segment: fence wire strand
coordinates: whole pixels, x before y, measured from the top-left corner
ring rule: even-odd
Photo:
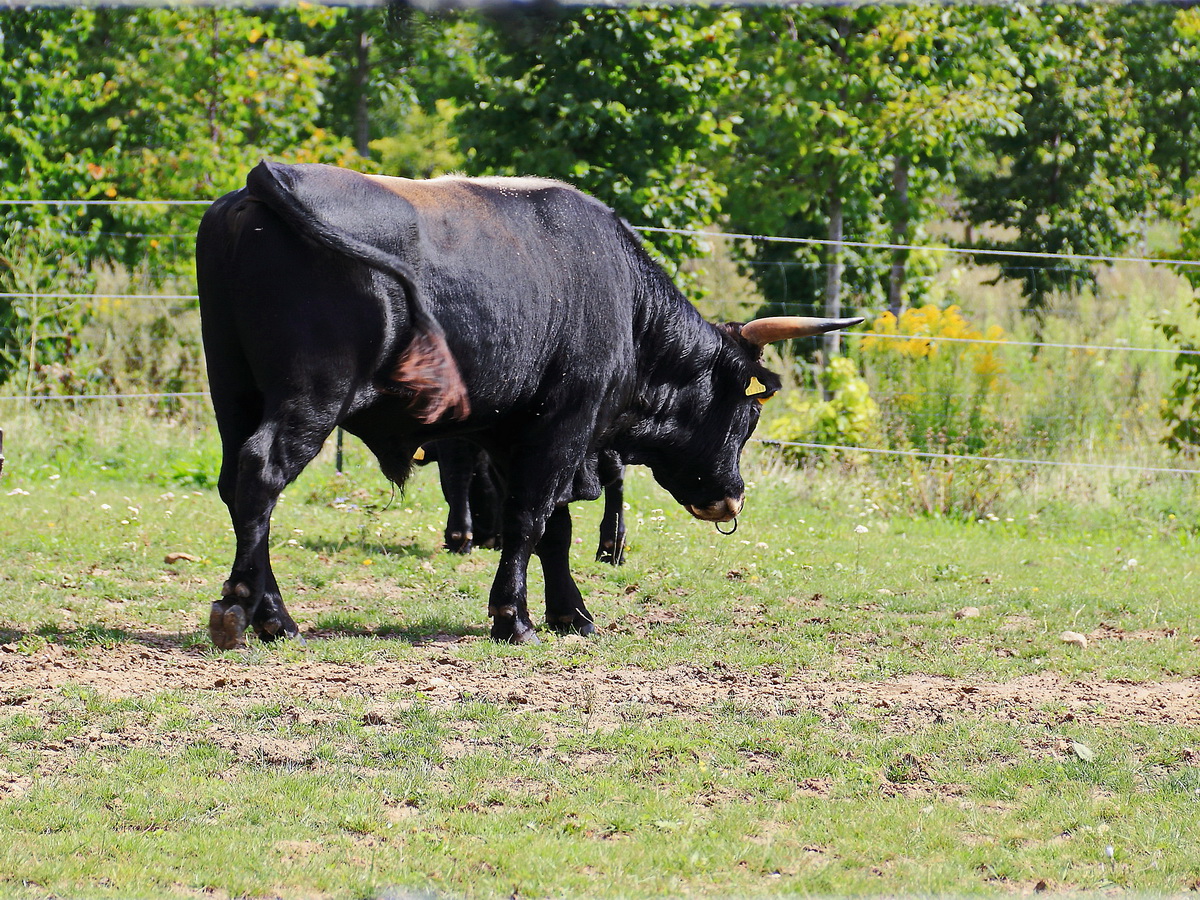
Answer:
[[[1170,258],[1115,256],[1012,250],[993,248],[968,248],[938,245],[922,245],[852,240],[837,240],[716,231],[641,225],[631,227],[640,232],[675,234],[695,237],[787,243],[817,246],[834,246],[884,250],[924,251],[970,255],[1041,259],[1059,259],[1086,262],[1123,262],[1200,267],[1200,260]],[[213,200],[154,199],[150,200],[126,199],[99,200],[0,199],[0,205],[30,206],[41,205],[64,206],[112,206],[125,205],[170,206],[211,205]]]
[[[890,251],[924,251],[965,255],[1107,263],[1131,263],[1193,267],[1200,266],[1200,260],[1130,256],[1114,256],[926,245],[794,237],[649,226],[633,226],[634,231],[683,235],[704,239],[744,240],[816,246],[829,246]],[[1003,456],[988,456],[824,443],[752,438],[752,442],[765,446],[831,450],[875,455],[990,464],[1137,472],[1189,476],[1200,474],[1200,469],[1132,464],[1050,460]],[[861,332],[846,332],[844,337],[947,342],[1087,351],[1164,353],[1178,356],[1200,354],[1200,350],[1140,347],[1125,345],[1094,345],[1041,341],[1017,341]],[[165,400],[211,398],[208,391],[150,392],[89,394],[0,396],[0,402],[35,403],[77,401]],[[147,200],[125,199],[92,200],[0,199],[0,206],[208,206],[211,200]],[[198,301],[197,294],[134,294],[2,292],[0,298],[17,299],[164,301]],[[829,263],[797,261],[749,262],[752,266],[825,266]],[[191,238],[192,234],[146,234],[114,232],[104,234],[113,237]]]

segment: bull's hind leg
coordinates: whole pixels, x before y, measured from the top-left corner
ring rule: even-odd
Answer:
[[[227,445],[220,486],[222,496],[229,507],[238,546],[230,576],[223,586],[221,599],[211,604],[209,626],[211,639],[219,647],[227,650],[242,644],[244,632],[251,626],[263,641],[298,636],[298,628],[285,607],[269,559],[270,518],[281,492],[315,456],[333,427],[316,427],[284,417],[266,420],[240,447]]]
[[[552,628],[561,633],[593,634],[595,629],[591,615],[585,605],[581,594],[571,575],[569,567],[569,552],[572,542],[572,525],[568,507],[564,505],[557,508],[547,522],[544,534],[536,550],[542,565],[545,578],[546,606],[546,621]]]
[[[626,530],[624,515],[624,496],[623,491],[624,467],[618,464],[606,477],[604,492],[604,510],[599,532],[599,541],[596,556],[597,561],[610,563],[615,566],[622,565],[624,561]]]

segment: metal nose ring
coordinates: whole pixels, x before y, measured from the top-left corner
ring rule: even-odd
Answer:
[[[737,531],[738,523],[736,515],[732,520],[732,527],[728,532],[724,531],[720,528],[720,522],[714,522],[715,528],[720,534],[728,536],[733,534]]]

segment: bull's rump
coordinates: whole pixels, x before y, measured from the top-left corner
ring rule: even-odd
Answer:
[[[541,180],[444,178],[425,181],[367,176],[327,166],[270,166],[254,170],[245,189],[219,201],[218,224],[202,230],[199,265],[232,299],[207,305],[233,305],[239,334],[272,335],[284,344],[270,364],[296,365],[297,358],[317,353],[321,371],[354,355],[353,377],[357,379],[403,345],[409,325],[402,287],[372,257],[373,252],[410,272],[425,309],[441,327],[475,404],[482,410],[511,407],[545,392],[547,379],[610,384],[632,368],[633,311],[640,258],[628,231],[607,207],[563,184]],[[222,242],[233,248],[220,265],[206,265],[205,231],[224,231]],[[357,241],[349,251],[334,247],[315,232],[322,229]]]

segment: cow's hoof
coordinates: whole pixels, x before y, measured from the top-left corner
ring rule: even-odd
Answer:
[[[255,630],[260,641],[267,643],[289,639],[296,639],[301,643],[305,643],[294,623],[289,625],[284,623],[280,618],[274,617],[256,626]]]
[[[235,601],[222,600],[212,603],[210,609],[209,632],[213,642],[219,649],[226,650],[235,649],[244,645],[244,635],[248,625],[247,615],[243,607]]]
[[[577,635],[589,637],[597,632],[593,622],[587,617],[577,612],[573,615],[556,621],[548,620],[547,624],[560,635]]]
[[[473,546],[473,535],[469,532],[445,532],[445,549],[450,552],[465,555],[471,553]]]
[[[622,565],[624,560],[624,552],[625,548],[623,542],[618,547],[615,542],[606,540],[601,543],[597,550],[596,559],[599,562],[607,563],[614,566]]]

